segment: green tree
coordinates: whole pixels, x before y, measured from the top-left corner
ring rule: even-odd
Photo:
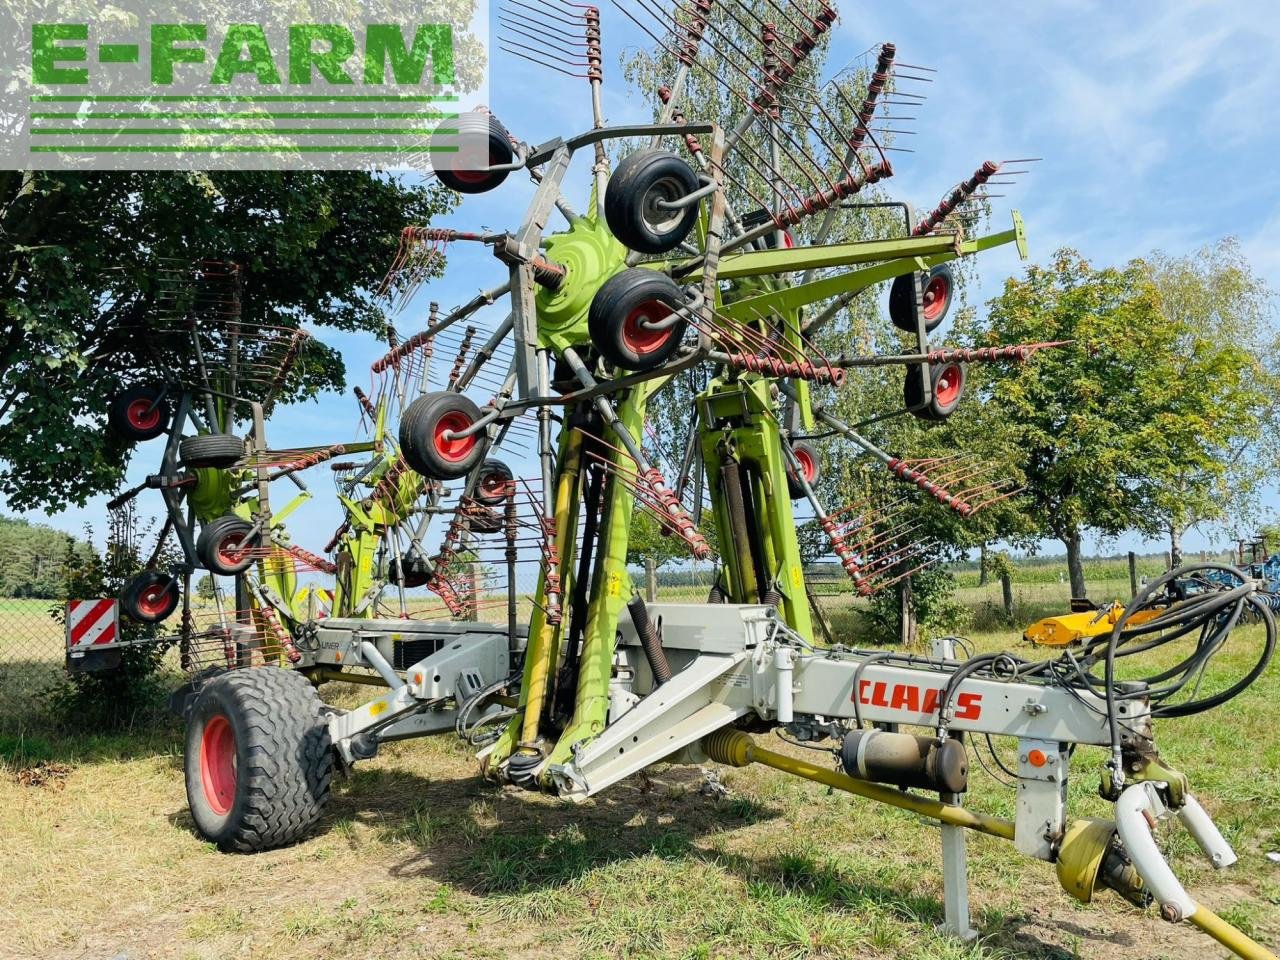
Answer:
[[[1206,516],[1207,492],[1230,471],[1214,459],[1247,440],[1256,423],[1239,432],[1236,404],[1254,408],[1253,388],[1242,368],[1251,367],[1249,347],[1223,336],[1189,309],[1170,309],[1171,297],[1154,281],[1166,267],[1136,260],[1122,267],[1095,268],[1073,250],[1061,250],[1047,266],[1030,266],[1024,277],[1008,279],[1003,292],[991,302],[987,320],[971,332],[976,345],[1066,340],[1069,346],[1047,351],[1026,365],[986,365],[971,369],[972,381],[990,414],[978,425],[1019,451],[1027,488],[1023,503],[1038,534],[1059,539],[1066,547],[1072,595],[1086,596],[1081,546],[1086,529],[1111,537],[1135,529],[1149,536],[1189,522],[1196,512]],[[1193,504],[1191,511],[1174,514],[1180,502]]]
[[[211,575],[205,574],[198,579],[195,584],[197,596],[202,600],[210,601],[215,599],[215,584]]]
[[[243,270],[242,315],[244,323],[294,328],[305,322],[349,330],[383,331],[388,320],[376,292],[397,248],[401,227],[430,221],[454,202],[443,188],[379,173],[266,171],[260,172],[0,172],[0,313],[0,489],[11,506],[59,508],[117,486],[130,451],[105,430],[106,404],[120,389],[186,359],[156,351],[155,327],[162,322],[163,275],[206,259],[234,260]],[[282,399],[301,399],[344,384],[341,354],[311,340]]]
[[[1169,333],[1180,364],[1175,376],[1157,387],[1166,402],[1159,422],[1172,459],[1168,469],[1150,476],[1145,492],[1169,539],[1170,556],[1174,567],[1182,564],[1182,537],[1187,528],[1203,522],[1225,520],[1248,525],[1257,518],[1261,490],[1277,463],[1276,425],[1280,373],[1276,360],[1280,339],[1270,317],[1271,291],[1255,276],[1234,239],[1227,239],[1183,257],[1152,256],[1145,265],[1162,322]]]
[[[66,559],[69,553],[85,556],[92,552],[91,546],[47,525],[29,523],[25,519],[0,517],[0,597],[62,598],[66,596]]]

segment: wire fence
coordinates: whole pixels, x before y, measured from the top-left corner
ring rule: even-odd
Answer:
[[[65,614],[67,597],[0,597],[0,731],[34,723],[45,717],[59,690],[67,687]],[[243,651],[226,642],[225,625],[238,617],[226,591],[220,590],[217,599],[192,597],[189,606],[146,635],[167,651],[160,667],[175,688],[185,676],[210,667],[246,666]],[[1012,633],[1044,616],[1067,611],[1070,587],[1040,571],[1015,569],[1011,582],[1012,610],[1007,605],[1002,585],[997,578],[979,586],[976,576],[961,575],[954,599],[966,613],[966,624],[979,631]],[[814,570],[805,583],[817,641],[865,646],[867,601],[858,597],[847,577]],[[715,571],[705,565],[687,570],[665,571],[653,578],[641,570],[631,571],[636,588],[658,602],[705,603]],[[478,565],[463,583],[471,598],[461,619],[506,623],[509,614],[506,569],[500,566]],[[389,618],[452,619],[438,597],[421,588],[402,592],[389,585],[376,608],[376,615]],[[1130,586],[1123,568],[1100,568],[1089,581],[1089,595],[1099,602],[1129,599]],[[517,564],[515,613],[519,623],[527,623],[535,608],[538,564]],[[321,576],[305,587],[321,592],[333,587]],[[258,620],[253,625],[271,647],[270,626]],[[263,662],[260,650],[253,662]]]

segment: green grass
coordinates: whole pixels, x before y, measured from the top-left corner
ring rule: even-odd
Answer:
[[[249,857],[221,855],[193,834],[183,792],[180,729],[169,725],[135,736],[11,737],[0,739],[0,920],[7,932],[2,957],[161,956],[287,960],[345,956],[404,958],[925,958],[944,960],[1132,960],[1149,957],[1208,960],[1225,954],[1197,931],[1144,916],[1108,893],[1080,906],[1058,890],[1051,865],[1022,859],[1005,842],[977,835],[969,838],[971,892],[980,941],[965,945],[938,935],[941,886],[938,831],[917,818],[763,768],[718,769],[732,793],[721,800],[702,795],[699,768],[660,766],[581,805],[486,783],[469,752],[450,736],[390,745],[340,784],[318,833],[294,847]],[[1264,943],[1280,943],[1280,871],[1265,855],[1280,848],[1280,742],[1274,720],[1280,674],[1273,666],[1255,686],[1222,710],[1157,726],[1163,757],[1190,775],[1195,789],[1241,857],[1229,871],[1212,871],[1184,832],[1164,830],[1160,841],[1192,893]],[[1073,816],[1106,815],[1108,807],[1096,794],[1102,750],[1083,748],[1075,754],[1069,793]],[[1014,581],[1018,614],[1035,616],[1065,610],[1065,584]],[[968,804],[998,816],[1013,815],[1013,794],[975,764]],[[1261,631],[1253,626],[1238,633],[1206,682],[1220,682],[1254,655]],[[979,650],[1020,647],[1020,629],[989,619],[969,636]],[[67,764],[71,775],[49,787],[22,786],[15,773],[48,762]],[[988,605],[999,605],[999,585],[959,590],[977,622]],[[1097,600],[1127,595],[1127,573],[1089,584]],[[844,605],[852,623],[857,606],[845,598],[823,598]],[[1003,759],[1012,762],[1012,744],[1000,742]],[[356,694],[333,690],[343,705]]]

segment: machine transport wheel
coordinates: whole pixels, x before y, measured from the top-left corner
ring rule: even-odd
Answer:
[[[665,209],[659,203],[676,201],[697,191],[702,186],[697,173],[680,157],[662,149],[646,149],[631,153],[622,159],[608,182],[604,204],[606,221],[615,238],[631,249],[646,254],[663,254],[677,247],[689,233],[697,219],[699,205],[694,202],[683,208]]]
[[[186,736],[184,765],[188,803],[198,833],[224,851],[253,852],[286,845],[301,839],[318,821],[329,799],[333,759],[329,731],[322,715],[322,703],[308,680],[300,673],[270,666],[231,671],[204,684],[191,708]]]
[[[514,476],[512,470],[501,460],[490,458],[483,462],[475,489],[474,499],[486,506],[497,506],[505,504],[514,487]]]
[[[183,438],[179,443],[179,462],[188,469],[208,468],[223,469],[230,468],[245,456],[245,443],[240,437],[230,434],[213,433]]]
[[[917,418],[935,422],[947,419],[957,408],[962,398],[966,382],[965,366],[958,362],[951,362],[930,367],[933,397],[929,405],[923,405],[923,393],[920,382],[918,365],[906,367],[903,393],[904,403]]]
[[[803,441],[792,444],[792,453],[799,464],[805,480],[812,487],[818,480],[820,476],[819,460],[817,450],[809,443]],[[791,500],[797,500],[804,499],[805,495],[789,464],[788,467],[788,487]]]
[[[670,320],[672,314],[687,302],[683,292],[671,277],[643,268],[631,268],[614,276],[604,283],[594,296],[588,314],[588,327],[591,339],[601,356],[614,365],[628,371],[646,371],[659,366],[672,356],[681,343],[688,319],[681,318],[667,325],[653,326]]]
[[[941,264],[932,268],[924,278],[924,316],[926,332],[932,332],[942,323],[950,309],[954,292],[954,277],[948,264]],[[896,277],[891,286],[889,304],[890,318],[895,327],[911,334],[916,334],[914,273]]]
[[[463,153],[437,152],[433,164],[437,177],[447,187],[463,194],[481,194],[496,188],[507,178],[509,171],[491,171],[471,168],[466,159],[472,156],[483,156],[487,146],[488,166],[498,166],[512,163],[515,157],[510,135],[496,117],[486,112],[473,112],[460,115],[452,127],[458,134],[440,134],[439,139],[448,141],[444,145],[452,148],[456,147]]]
[[[173,614],[180,602],[180,587],[176,578],[160,570],[151,569],[142,572],[129,581],[121,592],[119,599],[121,611],[132,620],[144,623],[155,623],[163,621]]]
[[[164,433],[168,428],[171,417],[171,406],[161,387],[151,384],[138,384],[123,391],[112,399],[108,407],[108,425],[118,435],[127,440],[138,442],[152,439]]]
[[[484,454],[483,430],[463,436],[454,436],[458,432],[466,430],[481,418],[481,411],[469,398],[457,393],[441,391],[420,396],[407,407],[402,415],[399,432],[401,454],[412,469],[428,479],[447,480],[464,476],[474,468]]]
[[[256,545],[248,538],[254,526],[248,521],[234,515],[224,515],[204,525],[196,544],[197,555],[201,562],[210,572],[221,575],[232,575],[240,573],[249,568],[256,558],[252,548]]]

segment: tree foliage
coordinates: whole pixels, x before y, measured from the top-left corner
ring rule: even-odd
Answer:
[[[58,509],[114,487],[122,476],[129,450],[105,430],[105,409],[112,395],[179,356],[150,356],[166,275],[206,259],[235,261],[243,271],[242,316],[244,323],[293,328],[308,322],[347,330],[383,331],[387,319],[375,292],[395,252],[402,226],[429,221],[452,202],[441,188],[363,172],[110,172],[0,172],[0,310],[0,489],[12,507]],[[344,384],[341,354],[312,340],[281,400],[298,400]]]
[[[92,553],[91,546],[47,525],[29,523],[26,519],[0,517],[0,597],[23,597],[49,599],[66,597],[66,561],[69,554],[84,558]]]
[[[1230,520],[1241,534],[1258,516],[1260,490],[1277,463],[1276,423],[1280,370],[1276,360],[1280,339],[1271,317],[1271,292],[1254,274],[1235,241],[1227,239],[1184,257],[1151,256],[1145,264],[1161,317],[1173,337],[1183,364],[1167,387],[1169,409],[1163,419],[1171,455],[1167,469],[1151,476],[1146,492],[1152,512],[1168,535],[1175,566],[1179,563],[1183,531],[1203,521]]]
[[[1086,529],[1111,537],[1132,529],[1150,535],[1166,530],[1175,512],[1180,522],[1211,513],[1210,496],[1232,473],[1224,452],[1239,450],[1256,436],[1265,407],[1260,389],[1271,389],[1267,366],[1250,346],[1257,337],[1242,340],[1236,307],[1207,305],[1216,295],[1198,288],[1196,261],[1133,261],[1123,267],[1095,268],[1075,251],[1061,250],[1047,266],[1031,265],[1023,277],[1010,279],[972,335],[975,345],[1068,340],[1068,346],[1043,352],[1027,365],[986,365],[971,370],[972,384],[984,398],[982,429],[1003,439],[1018,455],[1026,481],[1024,505],[1037,533],[1066,544],[1074,594],[1084,595],[1079,539]],[[1160,277],[1178,275],[1178,287],[1161,287]]]

